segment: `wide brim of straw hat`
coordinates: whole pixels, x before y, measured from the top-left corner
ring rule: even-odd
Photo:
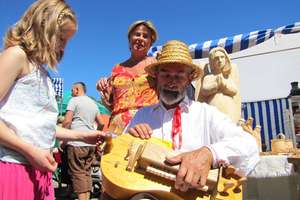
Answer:
[[[156,73],[159,66],[169,65],[171,64],[178,65],[182,65],[186,67],[190,67],[192,70],[192,81],[196,80],[202,77],[203,75],[203,71],[200,67],[195,64],[182,61],[179,61],[171,60],[169,61],[165,61],[159,62],[159,61],[155,63],[149,65],[145,67],[145,70],[150,76],[155,78],[156,77]]]
[[[192,62],[192,58],[189,52],[187,45],[180,41],[174,40],[168,42],[164,45],[161,53],[158,57],[158,61],[145,67],[145,71],[151,76],[155,78],[156,76],[157,70],[159,66],[172,65],[170,64],[177,65],[182,65],[182,66],[190,68],[192,72],[191,77],[192,81],[197,79],[201,77],[203,74],[203,69],[198,66]]]

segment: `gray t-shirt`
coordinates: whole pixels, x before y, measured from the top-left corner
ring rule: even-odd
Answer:
[[[96,104],[92,99],[87,96],[80,96],[76,97],[73,97],[69,102],[67,108],[68,111],[72,111],[73,113],[73,117],[70,129],[75,130],[88,131],[95,130],[95,121],[96,117],[100,114],[98,108]],[[92,146],[92,145],[81,142],[75,141],[77,142],[71,141],[73,142],[68,142],[69,145],[76,146]]]

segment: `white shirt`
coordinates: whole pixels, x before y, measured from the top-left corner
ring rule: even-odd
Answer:
[[[55,140],[56,124],[58,112],[57,103],[55,99],[55,92],[50,78],[47,72],[44,68],[40,67],[35,69],[30,73],[16,80],[11,89],[6,96],[0,103],[0,120],[4,122],[8,127],[14,131],[10,134],[15,134],[26,142],[42,149],[49,149],[53,147]],[[17,163],[28,163],[24,156],[18,152],[1,145],[0,146],[0,159],[1,161]]]
[[[204,103],[197,102],[190,100],[186,97],[180,104],[182,112],[181,116],[182,130],[182,146],[179,152],[186,152],[198,149],[204,146],[206,146],[212,151],[214,159],[214,165],[220,161],[224,161],[235,166],[238,171],[247,175],[255,166],[259,160],[258,146],[253,136],[243,130],[231,121],[231,119],[219,111],[214,107]],[[153,131],[152,137],[160,138],[166,141],[172,141],[171,133],[173,116],[175,109],[166,110],[166,109],[160,101],[160,103],[142,108],[137,112],[125,131],[134,126],[141,123],[145,123],[149,124]]]

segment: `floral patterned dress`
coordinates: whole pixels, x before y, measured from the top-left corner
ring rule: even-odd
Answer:
[[[128,72],[125,67],[118,65],[113,68],[111,78],[111,82],[113,90],[113,106],[112,113],[109,126],[109,131],[113,132],[120,135],[133,117],[139,108],[157,103],[158,99],[156,91],[154,87],[153,80],[145,73],[141,75],[134,75]]]

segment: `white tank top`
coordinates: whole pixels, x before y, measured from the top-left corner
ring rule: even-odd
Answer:
[[[49,149],[54,146],[55,138],[56,122],[58,113],[57,104],[55,98],[55,93],[50,79],[47,72],[44,68],[41,67],[32,71],[32,72],[17,80],[15,82],[11,89],[6,96],[0,103],[0,118],[9,128],[13,130],[15,134],[26,142],[43,149]],[[24,157],[19,153],[0,145],[0,159],[1,161],[17,163],[28,163]]]

